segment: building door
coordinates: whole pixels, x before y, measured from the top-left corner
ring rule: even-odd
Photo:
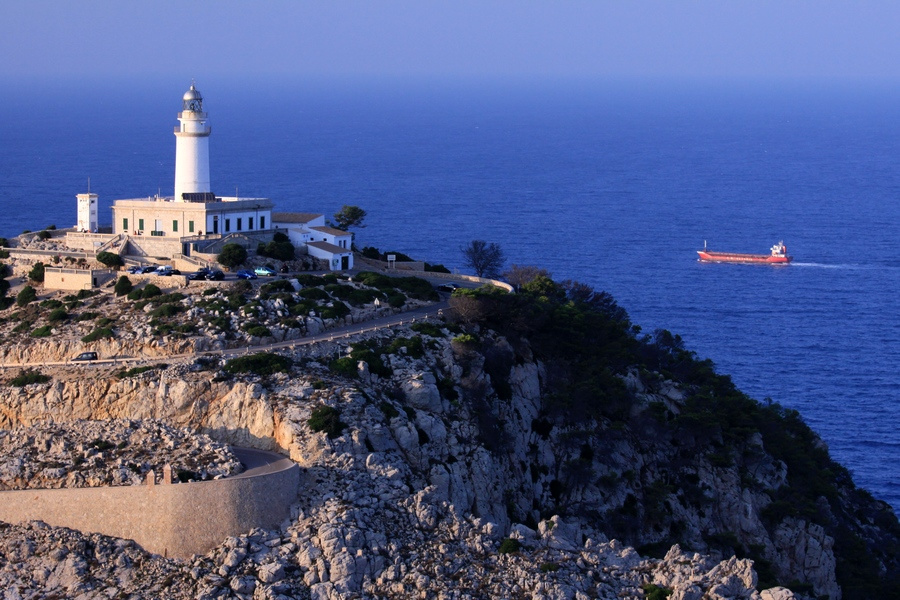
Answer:
[[[219,230],[218,216],[213,216],[213,234],[218,234]]]
[[[189,243],[183,243],[182,245],[183,247],[182,254],[187,257],[191,256],[191,244]]]
[[[345,270],[349,269],[349,256],[346,256],[346,255],[341,257],[341,270]]]

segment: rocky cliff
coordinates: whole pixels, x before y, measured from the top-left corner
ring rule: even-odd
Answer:
[[[643,339],[609,298],[545,281],[516,295],[459,294],[456,324],[421,324],[360,339],[348,347],[297,351],[289,361],[194,362],[125,378],[60,373],[49,383],[4,390],[0,423],[4,428],[78,418],[154,418],[204,431],[219,440],[282,450],[305,469],[294,517],[280,532],[252,532],[188,563],[155,568],[172,582],[171,597],[458,598],[597,598],[601,597],[746,598],[886,598],[896,593],[900,532],[891,508],[854,487],[848,473],[830,460],[823,445],[794,412],[748,399],[664,331]],[[104,590],[117,575],[84,570],[69,582],[76,590],[92,576]],[[38,546],[50,535],[35,526],[10,531]]]

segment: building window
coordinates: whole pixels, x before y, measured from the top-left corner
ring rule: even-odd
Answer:
[[[188,231],[189,233],[193,233],[194,231],[194,221],[189,221],[188,224]]]
[[[178,231],[178,222],[177,220],[173,220],[173,224],[172,231],[175,233],[179,232]]]
[[[230,219],[225,219],[225,232],[230,232]]]
[[[128,228],[128,218],[123,218],[123,232],[127,234]]]
[[[248,228],[249,230],[253,230],[253,219],[254,218],[250,217],[248,219]]]
[[[144,227],[144,219],[138,219],[138,229],[139,231],[143,231]]]
[[[265,229],[265,218],[264,216],[260,216],[260,229]]]
[[[236,229],[237,231],[241,231],[242,229],[242,218],[237,218],[237,222]]]

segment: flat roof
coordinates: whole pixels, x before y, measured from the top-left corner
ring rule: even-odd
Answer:
[[[330,235],[337,236],[349,236],[352,234],[346,231],[326,226],[315,226],[310,228],[311,229],[323,233]]]
[[[273,223],[277,222],[282,223],[308,223],[324,215],[325,214],[293,212],[274,212],[271,214]]]
[[[333,254],[350,254],[352,250],[345,248],[326,242],[322,241],[317,242],[307,242],[307,245],[326,252]]]

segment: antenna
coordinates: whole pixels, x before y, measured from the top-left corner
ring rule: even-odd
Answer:
[[[87,192],[90,193],[90,177],[88,177],[87,186]]]

